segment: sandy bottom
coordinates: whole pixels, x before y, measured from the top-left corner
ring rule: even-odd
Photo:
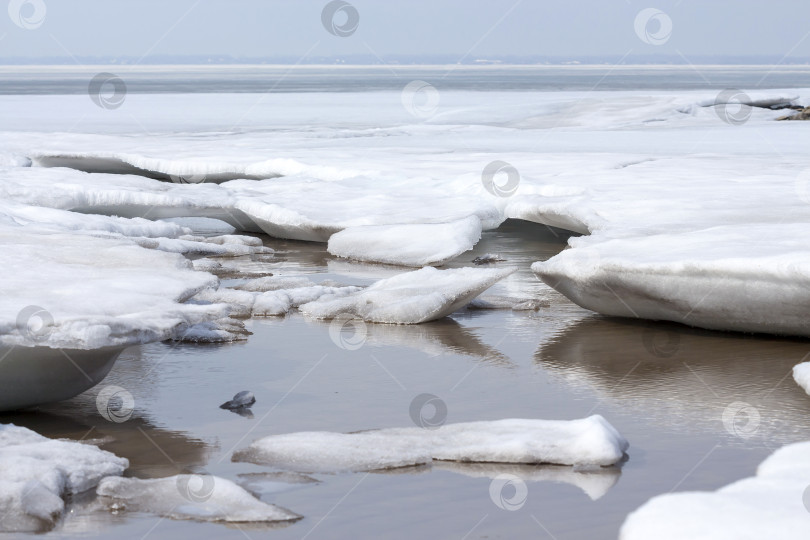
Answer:
[[[126,512],[112,513],[92,507],[92,497],[78,497],[64,522],[51,533],[68,538],[100,533],[121,539],[160,538],[490,538],[543,537],[562,539],[615,538],[625,515],[654,495],[671,491],[711,490],[753,473],[759,461],[786,442],[810,439],[810,398],[791,380],[790,369],[810,353],[809,341],[692,330],[683,326],[604,318],[582,310],[537,281],[527,268],[532,261],[548,258],[565,247],[566,233],[539,226],[509,222],[453,264],[459,266],[486,252],[496,252],[521,269],[491,293],[544,300],[548,306],[531,312],[464,310],[447,319],[414,327],[368,325],[365,345],[354,351],[341,348],[330,338],[329,323],[308,321],[298,315],[249,321],[253,334],[247,342],[217,346],[162,343],[126,349],[103,384],[121,385],[135,398],[133,417],[119,424],[105,420],[95,408],[99,386],[74,399],[33,412],[1,415],[0,420],[30,427],[47,436],[102,441],[101,447],[131,460],[130,476],[159,477],[196,469],[244,483],[266,500],[304,515],[302,521],[279,527],[228,526],[162,519],[154,515]],[[264,435],[306,430],[350,431],[382,427],[413,425],[409,411],[412,400],[421,393],[433,393],[447,404],[447,422],[511,418],[572,419],[599,412],[630,440],[629,460],[602,479],[584,478],[568,468],[448,464],[379,473],[309,475],[310,480],[271,473],[272,469],[229,460],[233,451]],[[265,239],[278,253],[271,260],[238,260],[242,268],[361,284],[402,270],[350,263],[328,256],[323,245]],[[528,491],[522,506],[513,512],[499,508],[489,494],[492,478],[505,473],[524,477]],[[257,399],[251,419],[217,408],[239,390],[253,390]]]

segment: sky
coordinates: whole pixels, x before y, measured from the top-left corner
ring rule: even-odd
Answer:
[[[336,4],[323,0],[0,0],[8,6],[8,14],[0,13],[0,63],[19,58],[23,63],[51,59],[76,63],[87,57],[124,58],[150,64],[168,56],[263,58],[307,63],[315,58],[362,56],[386,61],[397,56],[418,57],[447,56],[466,63],[479,58],[538,57],[576,59],[597,56],[627,61],[653,54],[698,63],[704,57],[768,57],[788,63],[810,58],[810,29],[806,23],[806,0],[667,0],[651,4],[645,0],[580,0],[558,1],[524,0],[359,0]],[[324,10],[335,15],[324,21]]]

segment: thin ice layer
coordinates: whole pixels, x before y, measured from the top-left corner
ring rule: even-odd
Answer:
[[[327,319],[348,315],[372,322],[402,324],[416,324],[441,318],[450,314],[464,306],[484,291],[514,271],[510,269],[482,269],[464,268],[444,270],[427,267],[416,271],[403,273],[377,282],[364,290],[342,297],[326,295],[317,300],[300,306],[300,310],[306,315],[314,318]]]
[[[256,441],[247,448],[234,454],[233,461],[246,461],[305,472],[362,471],[403,467],[430,463],[434,460],[467,462],[538,463],[585,466],[609,466],[621,461],[629,443],[601,416],[595,415],[581,420],[558,421],[518,419],[450,424],[435,429],[413,428],[395,428],[353,433],[307,432],[270,436]]]
[[[759,465],[755,476],[738,481],[713,492],[686,492],[662,495],[653,498],[628,516],[621,529],[620,540],[646,540],[653,538],[664,540],[758,540],[764,538],[775,540],[798,540],[810,537],[810,520],[808,516],[806,489],[810,483],[810,441],[786,446],[778,450]]]
[[[170,477],[157,479],[146,479],[110,477],[102,480],[97,489],[97,494],[107,499],[110,505],[123,506],[126,510],[146,512],[174,519],[236,523],[253,522],[274,522],[301,519],[299,515],[279,507],[259,501],[242,487],[224,478],[208,475],[183,474]]]
[[[68,441],[48,439],[28,429],[10,424],[0,425],[0,531],[7,532],[16,531],[35,532],[49,529],[62,514],[64,510],[63,496],[78,494],[94,488],[103,477],[122,474],[129,465],[128,461],[91,445]]]

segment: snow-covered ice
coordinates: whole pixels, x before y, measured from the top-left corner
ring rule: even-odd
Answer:
[[[738,481],[713,492],[685,492],[662,495],[653,498],[628,516],[621,528],[620,540],[646,540],[650,538],[680,540],[687,538],[695,540],[739,540],[768,538],[775,540],[790,540],[807,538],[810,533],[810,520],[808,516],[810,501],[807,490],[810,485],[810,441],[786,446],[776,451],[759,465],[755,476]]]
[[[245,449],[235,452],[233,461],[246,461],[303,472],[365,471],[428,464],[435,460],[443,461],[552,464],[597,467],[614,465],[622,459],[629,444],[602,416],[595,415],[584,419],[565,421],[522,419],[446,424],[436,429],[412,428],[392,428],[352,433],[306,432],[270,436],[257,440]]]
[[[110,509],[146,512],[174,519],[188,519],[202,521],[237,523],[248,522],[270,522],[298,520],[301,516],[282,508],[260,501],[240,486],[224,478],[203,474],[182,474],[170,477],[155,479],[146,479],[111,477],[106,478],[98,485],[97,494],[107,500]]]
[[[83,253],[101,253],[101,239],[181,254],[219,256],[262,253],[262,247],[229,232],[263,231],[279,238],[329,242],[332,253],[359,260],[407,265],[443,264],[476,243],[480,230],[492,230],[509,217],[543,223],[590,235],[571,240],[571,249],[533,268],[540,277],[578,303],[602,313],[670,320],[719,329],[810,335],[804,314],[810,253],[798,240],[810,218],[810,161],[802,144],[801,124],[774,122],[781,112],[753,107],[745,125],[727,125],[718,116],[715,91],[491,92],[483,102],[477,92],[442,92],[442,113],[415,125],[402,108],[397,93],[381,92],[309,95],[304,105],[296,94],[278,94],[257,109],[244,130],[231,134],[225,146],[217,122],[240,114],[252,96],[182,95],[184,115],[176,114],[178,96],[128,96],[127,115],[144,123],[127,129],[117,113],[100,114],[80,96],[4,96],[0,102],[5,131],[0,132],[0,225],[18,239],[37,229],[36,244],[45,235],[62,245],[98,242],[93,248],[82,244]],[[168,337],[167,323],[180,327],[205,322],[184,320],[200,305],[180,306],[166,298],[187,298],[193,286],[184,291],[163,290],[158,278],[172,259],[161,253],[164,262],[152,265],[155,286],[137,285],[138,295],[159,297],[150,320],[128,310],[128,341],[139,342]],[[482,170],[494,160],[508,162],[520,172],[519,188],[509,197],[494,197],[482,184]],[[26,263],[28,284],[1,276],[9,289],[67,280],[66,261],[29,258]],[[17,311],[51,297],[51,288],[46,287],[0,314],[0,331],[7,342]],[[748,93],[757,104],[807,100],[807,90]],[[55,334],[88,347],[117,342],[100,331],[94,338],[79,333]],[[95,291],[107,290],[135,310],[133,288],[125,294],[108,282],[96,281]],[[80,301],[73,312],[57,317],[93,318],[98,312]],[[330,316],[325,298],[305,305],[313,316]],[[209,260],[196,262],[195,268],[223,275],[227,272]],[[265,313],[282,312],[296,302],[279,299]],[[428,320],[400,314],[367,320]],[[100,271],[109,267],[91,258],[86,262]],[[81,273],[68,279],[81,285],[88,277]],[[222,317],[209,314],[197,317],[210,322]],[[44,308],[58,313],[67,302]],[[33,117],[19,112],[33,108],[41,113]],[[188,284],[204,279],[189,273]],[[138,136],[145,126],[152,136]]]
[[[82,493],[94,488],[104,477],[121,475],[129,465],[128,461],[91,445],[69,441],[48,439],[28,429],[10,424],[0,424],[0,531],[42,531],[51,528],[62,515],[65,507],[63,497]]]
[[[803,388],[806,393],[810,394],[810,362],[804,362],[794,366],[792,373],[793,377],[797,384]]]
[[[465,219],[449,223],[363,226],[347,228],[331,236],[328,243],[328,249],[331,254],[352,259],[390,264],[421,267],[431,265],[441,265],[474,247],[481,237],[481,222],[475,215]]]
[[[404,273],[378,281],[366,289],[345,296],[325,295],[317,300],[301,305],[300,310],[306,315],[314,318],[329,319],[346,315],[354,316],[369,322],[403,324],[416,324],[433,320],[446,316],[467,304],[484,291],[514,271],[513,269],[489,270],[465,268],[441,270],[431,267],[426,267],[419,270]]]

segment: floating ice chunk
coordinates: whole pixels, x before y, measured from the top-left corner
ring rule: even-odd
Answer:
[[[243,473],[238,475],[240,485],[244,487],[251,492],[261,496],[267,494],[276,493],[291,489],[296,486],[321,483],[320,481],[307,475],[285,471],[278,472]]]
[[[207,217],[173,217],[169,218],[164,218],[160,221],[164,221],[177,224],[183,227],[190,229],[194,234],[203,235],[230,235],[236,231],[235,227],[221,220]]]
[[[546,261],[534,263],[531,268],[548,284],[582,307],[609,315],[671,321],[713,329],[810,336],[810,323],[806,306],[810,304],[810,249],[801,237],[805,224],[749,224],[745,226],[719,226],[702,230],[611,239],[597,236],[577,239],[573,247]]]
[[[197,343],[223,343],[245,340],[252,333],[245,328],[244,322],[231,317],[227,317],[214,321],[207,321],[195,324],[191,326],[174,338],[177,341]]]
[[[300,310],[306,315],[314,318],[331,319],[343,314],[349,314],[371,322],[403,324],[416,324],[444,317],[463,307],[485,290],[514,271],[465,268],[443,270],[427,267],[416,271],[403,273],[377,282],[368,288],[345,297],[325,296],[318,300],[300,306]]]
[[[469,309],[479,309],[483,310],[496,309],[510,309],[516,311],[535,311],[541,308],[550,306],[548,302],[542,300],[530,298],[517,298],[504,296],[490,295],[475,298],[468,306]]]
[[[797,384],[803,388],[806,393],[810,394],[810,362],[804,362],[794,366],[792,371],[793,377]]]
[[[49,529],[62,514],[64,510],[63,496],[82,493],[95,487],[103,477],[122,474],[129,464],[127,460],[90,445],[69,441],[51,440],[23,427],[0,424],[0,527],[0,531],[41,531]]]
[[[480,240],[482,229],[480,219],[474,215],[464,219],[448,223],[425,224],[377,225],[347,228],[331,236],[328,243],[328,252],[334,255],[364,261],[419,267],[431,265],[441,265],[469,250]]]
[[[118,511],[122,507],[129,511],[138,511],[152,513],[174,519],[186,519],[202,521],[229,522],[268,522],[298,520],[301,516],[282,508],[259,501],[241,487],[224,478],[207,475],[184,474],[160,479],[145,479],[108,477],[98,485],[97,494],[106,498]]]
[[[257,292],[227,288],[209,289],[202,291],[193,298],[193,302],[201,302],[217,304],[225,304],[230,306],[232,316],[240,317],[261,316],[274,316],[283,315],[303,304],[314,301],[327,295],[331,298],[339,298],[360,291],[360,287],[333,287],[317,285],[310,285],[297,288],[272,290],[264,292]],[[262,288],[258,283],[257,288]],[[262,282],[266,285],[270,282]]]
[[[434,460],[449,461],[575,465],[596,467],[613,465],[620,461],[628,447],[627,441],[601,416],[596,415],[579,420],[559,421],[512,419],[487,422],[475,422],[444,425],[437,429],[409,428],[393,428],[353,433],[307,432],[270,436],[256,441],[247,448],[234,453],[233,460],[264,464],[304,472],[362,471],[403,467],[430,463]]]
[[[769,538],[774,540],[803,539],[810,536],[806,491],[810,481],[810,441],[786,446],[778,450],[761,463],[755,476],[738,481],[713,492],[685,492],[662,495],[653,498],[629,515],[622,526],[620,533],[621,540],[651,539],[732,540]]]
[[[262,292],[273,291],[281,289],[298,288],[316,285],[309,278],[303,277],[275,276],[267,276],[253,279],[232,287],[237,290],[256,292]]]

